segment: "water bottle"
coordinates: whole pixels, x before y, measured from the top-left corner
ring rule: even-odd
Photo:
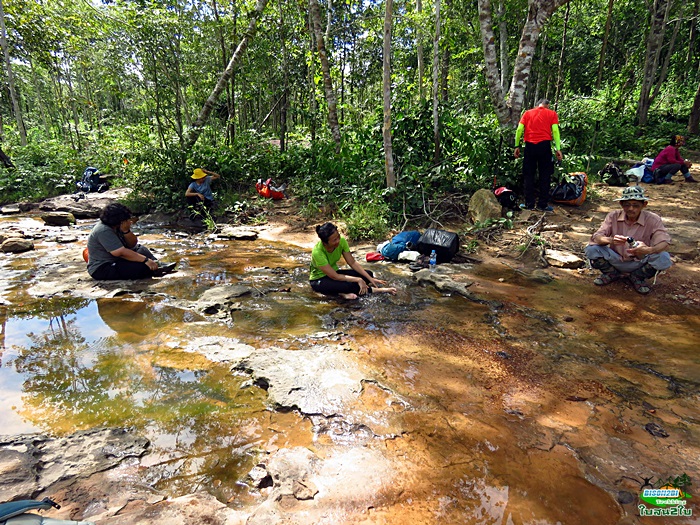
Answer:
[[[429,266],[429,267],[432,272],[435,268],[437,263],[437,258],[436,251],[432,249],[431,255],[430,253]]]
[[[633,237],[629,237],[628,236],[627,241],[631,248],[635,248],[640,245],[639,241],[636,241]]]

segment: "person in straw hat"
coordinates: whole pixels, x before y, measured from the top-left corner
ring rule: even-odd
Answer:
[[[191,177],[192,181],[187,188],[185,195],[188,205],[197,207],[201,205],[210,210],[214,208],[214,198],[211,186],[211,182],[220,178],[220,174],[200,168],[195,168]]]
[[[648,294],[651,290],[650,285],[645,281],[659,272],[670,268],[672,264],[670,256],[666,250],[671,242],[671,238],[664,226],[661,218],[657,214],[644,210],[648,203],[648,199],[643,188],[639,186],[631,186],[623,189],[621,197],[615,200],[620,202],[622,209],[609,212],[600,228],[593,234],[584,254],[590,261],[591,267],[602,271],[601,275],[593,281],[595,285],[602,286],[607,285],[621,278],[626,273],[634,289],[641,294]]]

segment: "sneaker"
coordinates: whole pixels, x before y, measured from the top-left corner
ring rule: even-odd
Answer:
[[[647,284],[645,280],[633,274],[629,274],[629,279],[634,289],[639,293],[645,295],[651,292],[651,288]]]
[[[693,183],[697,183],[698,181],[693,178],[692,176],[689,176],[685,178],[685,182]]]
[[[522,203],[518,205],[521,210],[533,210],[534,208],[534,206],[527,206],[526,204]]]
[[[616,271],[615,272],[603,273],[592,282],[598,286],[604,286],[609,284],[620,279],[622,274]]]
[[[555,209],[551,206],[547,206],[545,207],[538,207],[537,209],[538,211],[547,212],[553,212],[554,210]]]

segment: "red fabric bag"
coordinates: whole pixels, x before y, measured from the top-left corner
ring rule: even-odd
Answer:
[[[384,260],[384,258],[380,252],[370,252],[366,254],[366,261],[369,262],[380,261]]]

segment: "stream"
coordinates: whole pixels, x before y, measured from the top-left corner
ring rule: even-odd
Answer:
[[[141,481],[172,497],[204,491],[233,508],[249,510],[264,500],[270,489],[252,484],[247,475],[264,457],[301,446],[325,461],[357,453],[356,473],[316,476],[321,496],[328,496],[323,519],[300,518],[293,523],[530,524],[617,524],[626,516],[636,516],[640,523],[700,523],[697,487],[700,483],[700,319],[694,306],[634,295],[606,293],[591,285],[589,276],[558,274],[550,284],[539,283],[493,259],[478,264],[442,265],[436,271],[458,282],[469,281],[476,301],[417,283],[404,264],[366,263],[399,290],[396,296],[365,297],[353,303],[318,297],[307,284],[310,249],[273,240],[229,241],[148,229],[139,239],[167,260],[178,261],[179,270],[143,288],[96,297],[72,288],[48,295],[32,289],[60,266],[80,271],[79,246],[38,239],[35,251],[1,256],[0,413],[4,435],[39,433],[61,436],[92,428],[125,427],[151,440],[150,453],[141,459]],[[224,340],[280,353],[337,351],[360,387],[332,412],[305,410],[302,405],[269,401],[275,386],[250,373],[255,365],[233,366],[231,359],[214,359],[200,348],[215,346]],[[665,479],[683,474],[691,478],[689,506],[693,517],[639,517],[638,498],[645,478]],[[229,303],[226,315],[211,316],[197,308],[183,307],[214,287],[246,285],[252,292]],[[300,500],[283,507],[290,515],[303,516]],[[92,221],[73,229],[84,239]],[[82,287],[93,286],[85,272]]]

